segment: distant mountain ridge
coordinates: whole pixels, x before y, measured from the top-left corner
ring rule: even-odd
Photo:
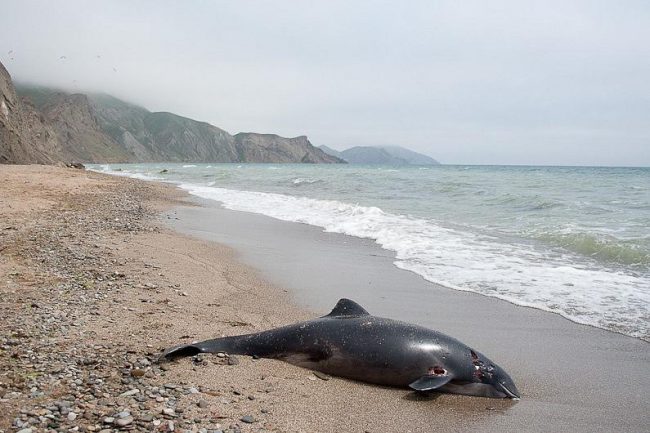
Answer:
[[[439,162],[429,156],[421,154],[399,146],[357,146],[341,151],[337,151],[327,146],[323,145],[318,147],[324,152],[342,159],[351,164],[388,165],[438,165]]]
[[[151,112],[143,108],[104,94],[73,94],[45,87],[21,84],[14,87],[9,74],[0,63],[0,163],[28,163],[87,162],[92,163],[115,162],[245,162],[268,163],[345,163],[340,159],[330,155],[313,146],[305,136],[286,138],[271,134],[242,133],[233,135],[213,125],[166,112]]]

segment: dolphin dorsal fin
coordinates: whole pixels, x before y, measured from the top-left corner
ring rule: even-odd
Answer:
[[[325,317],[356,317],[361,316],[370,315],[365,309],[355,302],[345,298],[341,298],[337,303],[333,310]]]

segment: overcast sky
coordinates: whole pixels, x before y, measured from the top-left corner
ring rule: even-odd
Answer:
[[[16,81],[27,81],[85,91],[100,90],[156,111],[167,111],[211,123],[233,133],[244,131],[276,133],[285,136],[307,135],[313,144],[342,149],[357,145],[400,145],[428,154],[445,163],[486,164],[650,165],[650,1],[639,1],[523,1],[305,1],[55,1],[3,0],[0,12],[0,59]]]

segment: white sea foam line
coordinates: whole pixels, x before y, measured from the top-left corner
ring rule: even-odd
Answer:
[[[650,283],[647,279],[614,271],[587,269],[522,246],[498,244],[470,233],[440,227],[429,221],[385,213],[380,208],[358,206],[335,201],[320,200],[277,194],[214,188],[182,183],[182,188],[197,196],[221,202],[228,209],[260,213],[281,220],[299,222],[322,227],[327,231],[374,239],[381,247],[396,252],[396,266],[419,274],[428,280],[459,290],[470,291],[506,300],[515,304],[529,306],[554,312],[576,322],[620,331],[641,338],[648,339],[649,332],[647,319],[650,296],[645,289]]]
[[[128,177],[142,180],[159,181],[166,181],[166,179],[161,177],[154,176],[149,174],[134,172],[127,170],[117,171],[113,169],[107,164],[101,165],[101,169],[96,169],[89,166],[88,170],[97,172],[107,174],[124,177]]]

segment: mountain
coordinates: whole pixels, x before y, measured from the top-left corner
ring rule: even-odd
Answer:
[[[82,94],[68,94],[56,91],[43,101],[40,110],[47,124],[51,125],[57,135],[66,159],[82,162],[113,162],[128,161],[132,155],[129,151],[102,131],[97,117],[88,97]]]
[[[266,160],[272,156],[278,162],[322,163],[339,163],[343,162],[341,159],[327,154],[320,149],[313,146],[309,141],[306,136],[301,136],[293,138],[284,138],[273,134],[239,133],[234,136],[237,145],[244,158],[248,160]]]
[[[398,146],[380,146],[380,148],[384,150],[392,156],[400,159],[405,161],[411,165],[439,165],[440,163],[436,160],[426,155]]]
[[[343,159],[340,151],[338,151],[329,147],[325,145],[320,145],[319,148],[329,155],[334,156],[338,158]]]
[[[166,112],[153,112],[105,94],[71,94],[57,89],[23,84],[15,87],[7,70],[0,63],[0,163],[37,163],[50,164],[60,162],[242,162],[275,163],[343,163],[341,159],[329,155],[312,145],[306,137],[285,138],[271,134],[241,133],[234,136],[216,126]]]
[[[329,154],[342,159],[351,164],[388,165],[437,165],[440,163],[431,157],[398,146],[358,146],[350,148],[340,152],[325,146],[321,146],[318,148]]]

